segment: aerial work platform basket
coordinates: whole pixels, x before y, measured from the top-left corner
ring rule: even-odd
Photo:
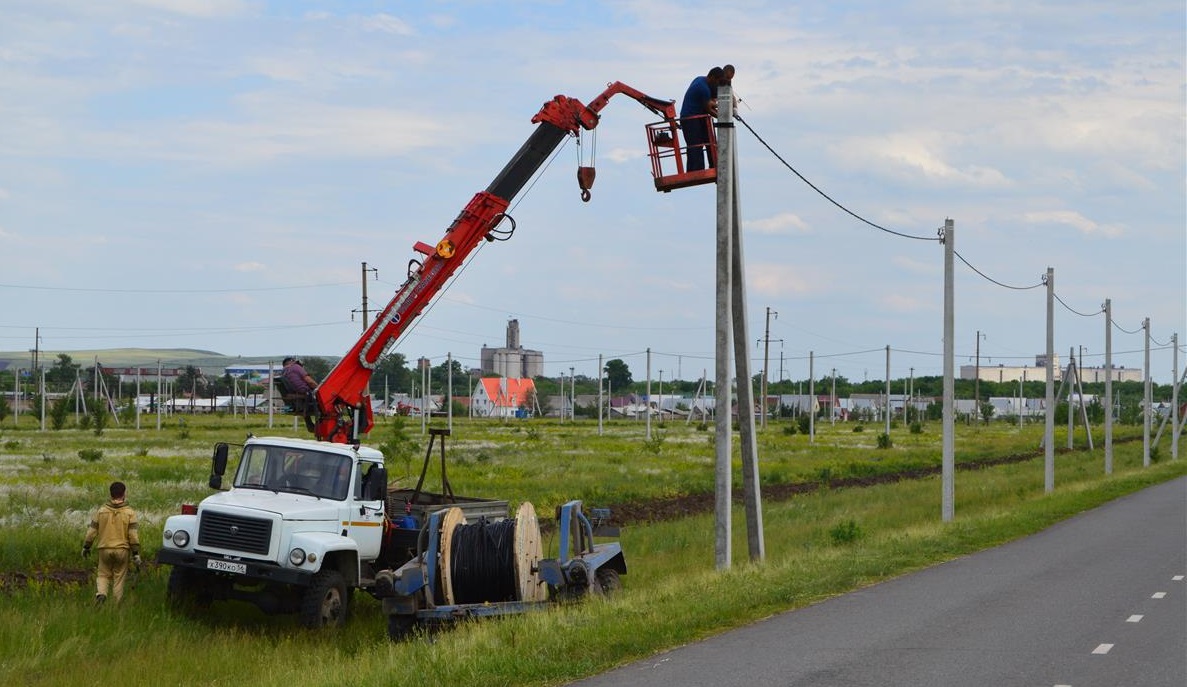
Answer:
[[[717,144],[712,118],[706,114],[693,117],[661,121],[646,125],[650,159],[656,190],[668,193],[675,189],[716,182]],[[687,170],[688,144],[681,145],[683,138],[682,124],[703,125],[707,132],[707,141],[703,146],[708,163],[707,168],[699,170]]]

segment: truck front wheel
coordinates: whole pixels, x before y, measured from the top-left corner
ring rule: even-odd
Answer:
[[[209,607],[212,601],[212,592],[206,588],[208,580],[206,575],[198,570],[175,566],[171,570],[167,585],[166,596],[168,601],[173,608],[184,611],[203,610]]]
[[[326,626],[342,626],[347,618],[349,606],[346,584],[342,575],[336,570],[323,570],[315,575],[310,586],[304,593],[300,614],[301,623],[306,627],[315,628]]]

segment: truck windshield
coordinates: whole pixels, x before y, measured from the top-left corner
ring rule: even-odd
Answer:
[[[350,491],[352,462],[347,456],[306,449],[272,446],[250,446],[245,449],[234,483],[235,488],[251,488],[293,493],[310,494],[323,498],[344,500]]]

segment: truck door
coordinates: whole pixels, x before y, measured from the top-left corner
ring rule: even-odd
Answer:
[[[360,460],[355,467],[350,498],[347,500],[348,508],[343,518],[342,525],[347,534],[357,543],[360,560],[375,560],[379,555],[383,536],[384,504],[382,500],[364,500],[364,484],[370,472],[378,463]]]

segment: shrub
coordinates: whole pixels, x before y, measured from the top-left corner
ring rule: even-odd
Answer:
[[[854,542],[862,536],[862,532],[860,528],[854,520],[850,520],[837,524],[829,532],[831,539],[834,545],[841,545],[850,544]]]
[[[81,449],[78,453],[81,460],[88,462],[97,462],[103,458],[103,451],[100,449]]]
[[[788,423],[783,426],[782,432],[786,435],[791,436],[797,434],[798,430],[794,424]]]
[[[855,433],[863,432],[864,430],[864,425],[858,424],[853,427],[852,431]]]
[[[50,425],[53,430],[57,431],[64,428],[68,420],[70,409],[70,398],[63,397],[56,400],[53,404],[50,410]]]
[[[877,447],[880,449],[888,449],[892,447],[892,443],[890,434],[885,432],[878,435],[877,440]]]
[[[807,434],[811,431],[811,418],[809,414],[805,413],[799,415],[797,419],[797,423],[800,433]]]
[[[914,435],[919,435],[923,433],[923,428],[922,423],[918,421],[915,421],[910,424],[909,432]]]
[[[657,432],[653,434],[652,439],[646,440],[645,438],[643,446],[645,451],[658,456],[661,452],[664,441],[664,437],[663,433]]]

